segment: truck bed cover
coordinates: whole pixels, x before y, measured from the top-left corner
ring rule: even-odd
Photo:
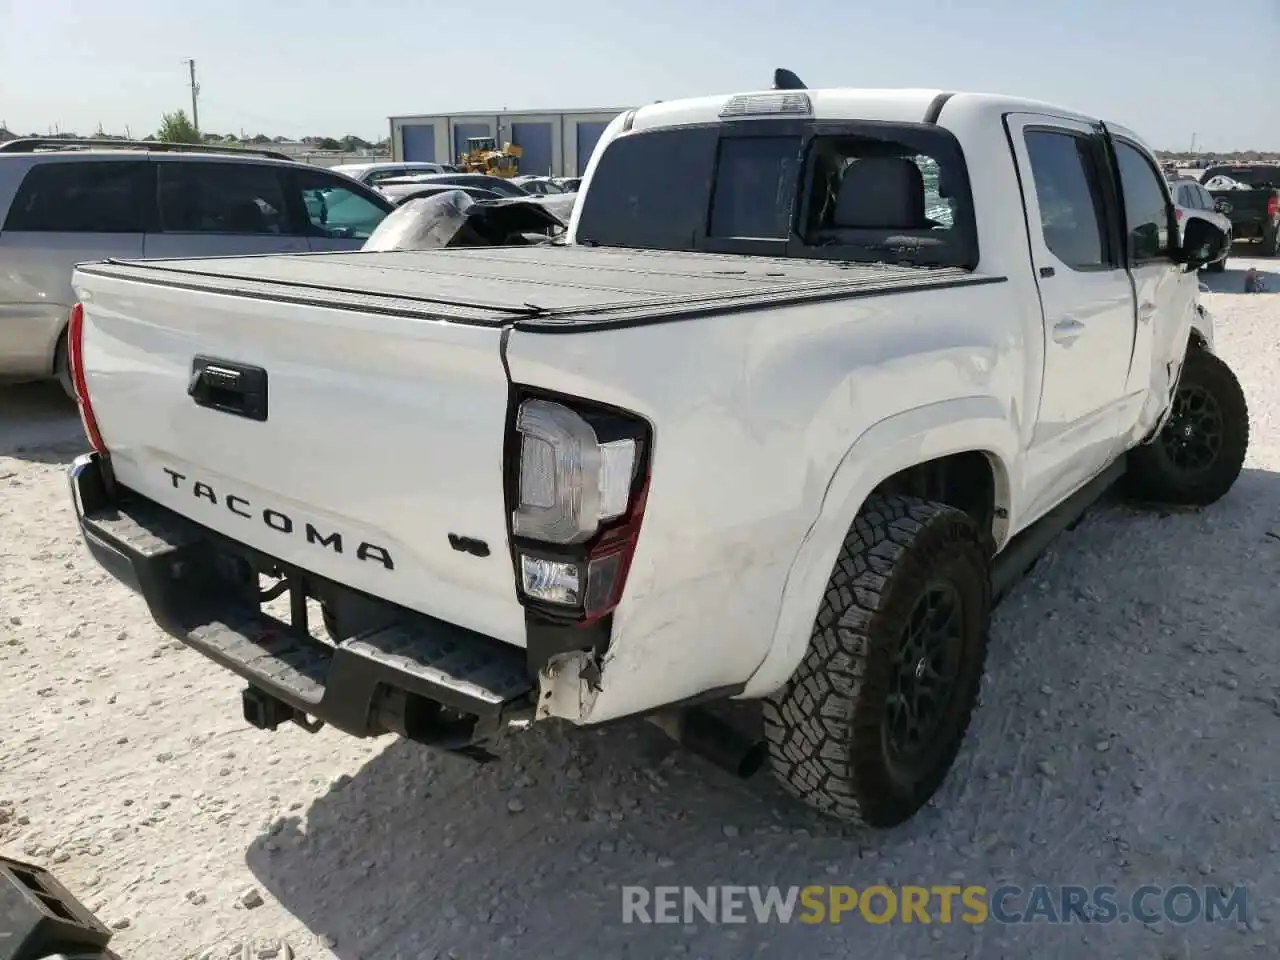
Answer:
[[[712,312],[1004,281],[1003,277],[978,274],[960,269],[580,246],[534,245],[525,247],[469,248],[384,252],[347,252],[132,261],[111,260],[79,266],[82,273],[213,293],[489,326],[511,325],[520,329],[557,332],[688,317]]]

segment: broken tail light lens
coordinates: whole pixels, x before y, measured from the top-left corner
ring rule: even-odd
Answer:
[[[648,425],[638,417],[570,400],[531,398],[520,402],[515,419],[516,438],[511,527],[521,594],[526,601],[576,615],[584,622],[596,621],[617,606],[630,567],[647,493]]]

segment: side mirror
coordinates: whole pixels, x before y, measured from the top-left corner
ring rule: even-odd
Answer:
[[[1180,246],[1177,259],[1190,270],[1196,270],[1222,259],[1228,252],[1229,239],[1227,233],[1209,220],[1188,210],[1183,213],[1184,221]]]

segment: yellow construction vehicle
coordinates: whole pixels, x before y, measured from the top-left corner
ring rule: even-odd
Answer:
[[[466,152],[460,156],[457,165],[461,172],[480,173],[503,178],[511,178],[518,175],[518,162],[523,152],[521,147],[507,142],[500,151],[493,137],[469,138],[466,142]]]

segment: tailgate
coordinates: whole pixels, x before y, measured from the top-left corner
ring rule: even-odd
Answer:
[[[460,324],[394,313],[284,302],[137,282],[90,269],[75,273],[75,288],[84,305],[84,364],[89,394],[118,482],[192,519],[290,564],[421,612],[523,646],[524,622],[508,551],[502,464],[509,388],[501,357],[502,322]],[[199,391],[215,406],[200,406],[188,392],[197,356],[208,358],[215,371]],[[218,392],[217,367],[240,371],[249,393]],[[490,547],[487,557],[455,549],[450,536],[482,541]],[[264,371],[265,390],[259,393],[251,367]]]

